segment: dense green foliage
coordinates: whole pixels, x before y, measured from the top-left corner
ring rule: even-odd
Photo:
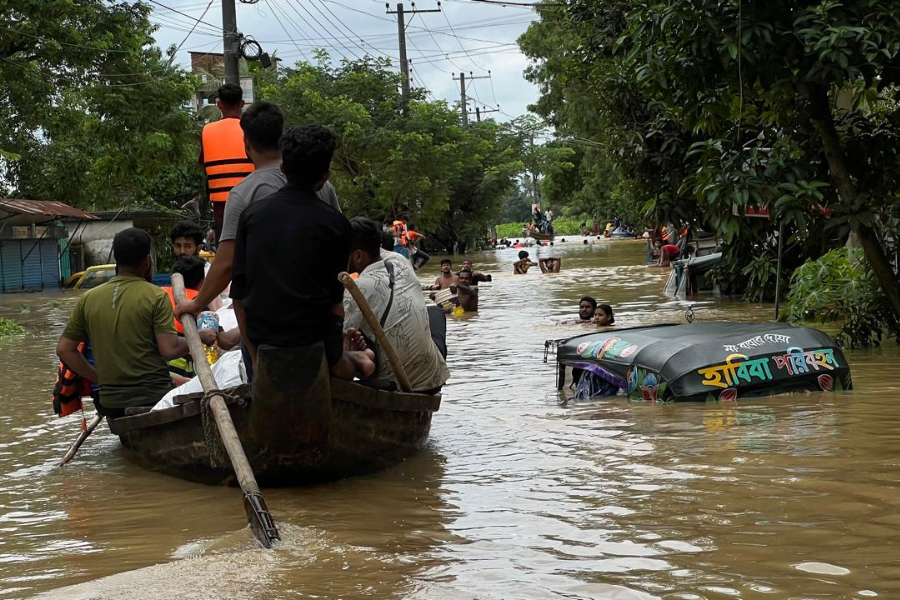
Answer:
[[[12,336],[24,334],[24,329],[18,323],[0,316],[0,339]]]
[[[581,224],[584,219],[573,217],[566,218],[555,218],[553,221],[554,232],[556,236],[573,235],[579,235],[581,230]],[[523,219],[524,220],[500,224],[496,228],[498,238],[517,239],[522,239],[523,224],[527,221]]]
[[[852,347],[863,347],[880,344],[885,333],[894,337],[900,342],[900,321],[893,312],[871,269],[858,249],[838,249],[827,253],[814,261],[809,261],[797,269],[793,275],[786,318],[794,321],[835,322],[841,325],[839,341]]]
[[[149,4],[99,0],[26,0],[1,4],[0,13],[0,147],[6,151],[0,161],[1,193],[47,200],[58,200],[83,208],[103,209],[161,204],[178,205],[199,188],[201,180],[194,158],[197,154],[199,125],[184,107],[196,88],[196,80],[175,66],[153,44]]]
[[[489,238],[489,228],[498,222],[508,197],[523,196],[519,177],[525,170],[545,172],[564,168],[570,151],[531,145],[536,120],[527,117],[504,125],[488,119],[462,128],[457,111],[441,101],[426,101],[423,89],[414,89],[407,116],[402,115],[398,75],[386,60],[378,59],[333,64],[321,53],[316,64],[300,63],[279,75],[278,79],[262,89],[264,96],[283,107],[289,126],[315,121],[333,128],[340,135],[340,145],[333,167],[334,181],[347,214],[391,219],[407,213],[413,226],[427,235],[429,248],[453,248],[455,243],[462,251],[475,240]]]
[[[578,174],[584,188],[600,190],[583,196],[595,199],[594,212],[641,211],[658,223],[687,221],[714,231],[725,241],[731,267],[719,276],[733,283],[751,281],[750,297],[772,298],[777,224],[741,216],[746,208],[767,205],[786,231],[786,272],[840,244],[851,229],[857,233],[871,267],[896,313],[900,314],[900,285],[891,270],[879,234],[897,229],[892,217],[900,204],[900,166],[897,141],[900,137],[900,105],[896,86],[900,70],[900,3],[895,0],[817,0],[743,4],[738,0],[651,0],[635,3],[620,0],[569,0],[538,10],[542,18],[519,41],[533,62],[526,75],[541,87],[542,95],[534,109],[566,138],[584,146]],[[623,208],[613,205],[613,197],[621,198]]]

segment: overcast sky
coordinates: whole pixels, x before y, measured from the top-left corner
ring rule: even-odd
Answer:
[[[489,70],[493,79],[475,79],[467,85],[469,97],[481,107],[502,109],[488,116],[504,121],[526,112],[528,104],[537,100],[537,89],[522,77],[527,61],[514,42],[537,16],[533,9],[467,0],[442,0],[442,12],[407,15],[407,53],[412,62],[413,85],[424,86],[437,98],[453,103],[459,101],[460,85],[452,79],[462,70],[466,75],[487,76]],[[399,56],[396,15],[386,14],[385,2],[377,0],[261,0],[249,5],[237,0],[238,29],[242,34],[254,37],[268,54],[274,52],[288,64],[312,56],[311,49],[325,47],[334,58],[361,56],[366,52],[375,56],[391,56],[396,67]],[[221,25],[221,0],[214,0],[204,16],[209,0],[154,0],[152,20],[161,27],[155,37],[162,48],[182,43],[195,23],[197,27],[183,44],[176,61],[189,69],[188,50],[222,52]],[[439,8],[437,0],[419,0],[414,7],[419,10]],[[405,11],[413,10],[412,2],[405,2]],[[161,4],[186,14],[179,14],[164,8]],[[396,10],[396,1],[392,1],[391,10]],[[203,21],[198,23],[187,16]]]

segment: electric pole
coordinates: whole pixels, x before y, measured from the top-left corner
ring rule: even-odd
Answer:
[[[386,14],[397,14],[398,36],[399,54],[401,77],[401,88],[402,108],[404,115],[407,113],[410,93],[409,63],[407,57],[405,33],[405,15],[409,14],[441,12],[440,5],[438,1],[438,9],[418,10],[415,9],[415,3],[412,3],[413,9],[409,11],[405,11],[404,6],[402,2],[398,2],[395,11],[390,11],[390,5],[386,3]]]
[[[458,79],[460,82],[460,98],[461,96],[460,104],[462,124],[464,128],[468,125],[468,104],[466,94],[465,74],[461,72]]]
[[[454,76],[453,81],[460,80],[460,108],[463,127],[468,126],[468,116],[470,113],[468,109],[467,91],[466,82],[467,79],[464,73],[461,72],[458,78]],[[482,76],[474,76],[470,71],[469,81],[480,79],[490,79],[490,75]],[[477,105],[476,107],[476,115],[477,113]],[[478,120],[480,121],[480,116]]]
[[[237,21],[234,0],[222,0],[224,56],[225,78],[226,83],[240,84],[239,69],[239,37],[237,31]]]
[[[478,122],[481,122],[481,114],[487,114],[493,112],[500,112],[500,107],[494,109],[488,108],[486,104],[483,108],[479,108],[476,104],[475,113]]]

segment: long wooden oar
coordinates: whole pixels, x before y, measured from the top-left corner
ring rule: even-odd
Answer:
[[[338,277],[359,307],[363,316],[374,333],[380,349],[384,351],[396,376],[401,389],[405,392],[413,392],[412,387],[402,363],[391,344],[363,294],[348,273],[342,272]]]
[[[263,498],[222,395],[217,393],[210,396],[209,406],[212,412],[223,444],[226,450],[244,495],[244,506],[251,529],[258,540],[266,548],[271,548],[273,541],[281,539],[276,526]],[[209,394],[218,388],[217,384],[207,361],[199,335],[194,317],[189,314],[183,314],[180,319],[192,355],[194,366],[205,393]],[[176,302],[185,302],[186,298],[182,275],[175,272],[172,276],[172,285]]]
[[[103,417],[97,412],[92,419],[85,430],[81,431],[81,432],[76,440],[71,446],[59,464],[59,467],[66,465],[75,455],[83,443],[103,420]]]

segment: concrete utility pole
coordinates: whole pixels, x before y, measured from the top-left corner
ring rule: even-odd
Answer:
[[[239,37],[237,31],[237,21],[234,0],[222,0],[223,30],[225,79],[226,83],[240,84],[239,69],[238,65],[240,52],[239,43]]]
[[[482,109],[476,105],[475,112],[476,117],[478,122],[481,122],[481,115],[500,111],[500,107],[493,109],[489,108],[486,106]]]
[[[415,3],[413,3],[413,10],[405,11],[404,6],[402,2],[398,2],[395,11],[390,11],[390,5],[386,3],[387,14],[397,14],[399,55],[401,75],[401,86],[402,108],[404,115],[407,114],[410,91],[409,62],[407,56],[405,33],[406,26],[405,19],[405,14],[430,13],[441,12],[440,5],[438,1],[438,9],[418,10],[415,9]]]
[[[460,80],[460,108],[463,127],[468,126],[468,115],[471,114],[468,109],[467,91],[466,82],[467,79],[465,73],[460,73],[459,77],[453,77],[453,81]],[[475,76],[470,72],[468,79],[470,81],[478,79],[490,79],[490,75],[484,76]]]

